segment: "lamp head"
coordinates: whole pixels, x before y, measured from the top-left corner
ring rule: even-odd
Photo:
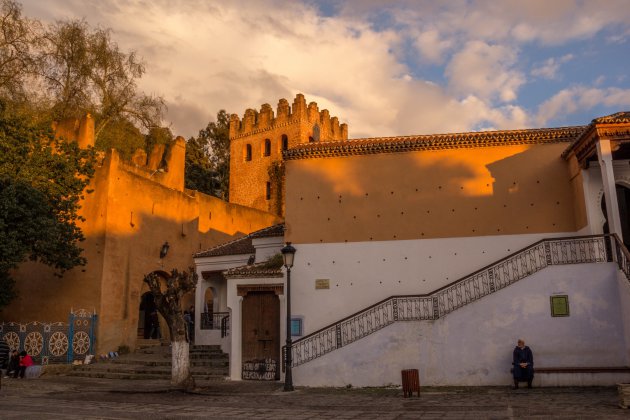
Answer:
[[[282,248],[281,251],[284,261],[284,266],[289,269],[293,266],[294,258],[295,252],[296,254],[296,250],[292,245],[291,247],[291,242],[287,242],[285,247]]]

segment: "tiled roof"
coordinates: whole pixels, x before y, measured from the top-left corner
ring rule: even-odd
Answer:
[[[345,141],[312,143],[298,145],[284,152],[284,157],[288,160],[385,153],[466,148],[529,144],[571,142],[585,130],[586,126],[574,126],[568,127],[494,131],[442,134],[353,139]]]
[[[620,112],[606,116],[597,118],[592,120],[592,124],[604,124],[608,123],[612,124],[617,123],[630,123],[630,111],[623,111],[625,112]]]
[[[267,268],[267,262],[260,263],[238,267],[227,270],[223,273],[225,277],[239,278],[254,277],[264,277],[262,278],[271,277],[283,277],[283,273],[281,267],[275,268]]]
[[[270,237],[278,237],[284,235],[285,227],[284,223],[280,223],[251,233],[249,236],[253,239],[257,238]]]
[[[255,249],[251,239],[257,238],[281,236],[284,234],[284,223],[267,227],[251,233],[250,234],[214,247],[204,251],[194,254],[194,258],[232,255],[255,254]]]

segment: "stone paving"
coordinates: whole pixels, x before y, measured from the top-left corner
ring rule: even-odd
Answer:
[[[198,382],[195,392],[187,393],[171,389],[167,380],[120,380],[58,376],[45,376],[32,380],[3,379],[0,394],[0,419],[130,419],[141,418],[149,420],[198,418],[325,419],[415,419],[419,418],[464,419],[558,418],[573,419],[630,419],[630,410],[619,409],[616,388],[608,387],[568,388],[538,388],[513,391],[509,387],[423,388],[420,397],[403,398],[401,389],[387,388],[341,389],[337,388],[300,388],[290,393],[282,392],[282,383],[248,382]]]

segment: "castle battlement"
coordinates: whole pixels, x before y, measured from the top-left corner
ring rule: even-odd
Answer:
[[[320,111],[316,102],[311,102],[307,105],[304,95],[300,93],[295,98],[291,106],[286,99],[280,99],[278,103],[275,117],[273,108],[267,103],[261,105],[260,111],[251,108],[246,110],[241,121],[237,114],[230,115],[229,139],[235,139],[249,136],[293,124],[302,123],[307,123],[318,127],[321,141],[338,141],[347,139],[348,129],[347,124],[340,124],[337,117],[330,117],[330,113],[326,108]]]
[[[168,147],[164,144],[155,144],[148,155],[144,149],[137,149],[133,155],[129,163],[121,162],[121,167],[132,168],[134,173],[170,188],[183,191],[184,187],[185,156],[186,142],[184,137],[178,136]],[[56,138],[62,138],[68,141],[77,142],[81,148],[95,147],[94,119],[88,113],[81,119],[70,118],[53,124],[53,128]],[[117,162],[120,161],[118,151],[112,149],[111,154]]]

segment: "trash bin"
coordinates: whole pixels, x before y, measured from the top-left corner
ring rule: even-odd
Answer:
[[[418,369],[407,369],[401,371],[402,379],[403,394],[405,398],[413,396],[413,392],[417,392],[419,398],[420,394],[420,389],[419,374]]]

